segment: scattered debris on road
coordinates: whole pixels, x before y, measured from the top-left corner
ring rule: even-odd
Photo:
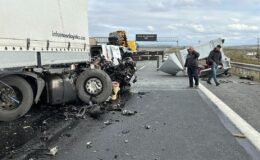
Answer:
[[[138,95],[142,95],[140,96],[146,95],[146,92],[138,92]]]
[[[112,124],[113,123],[109,120],[108,120],[104,122],[105,126],[106,124],[107,126]]]
[[[87,149],[92,148],[92,142],[90,141],[86,143],[86,145]]]
[[[256,85],[256,83],[250,82],[245,82],[243,81],[239,83],[243,84],[254,85]]]
[[[76,115],[76,118],[80,118],[85,119],[86,118],[85,115],[87,111],[87,107],[85,105],[83,108],[82,106]]]
[[[71,137],[72,135],[68,133],[64,133],[66,134],[62,134],[61,136],[66,137]]]
[[[145,125],[145,129],[151,129],[151,126],[149,125]]]
[[[93,118],[97,118],[102,114],[104,113],[103,107],[100,106],[102,105],[94,104],[92,105],[90,105],[87,111],[88,114]]]
[[[32,127],[31,126],[24,126],[23,129],[27,129]]]
[[[222,79],[218,81],[221,83],[234,83],[234,81],[226,79],[224,79],[226,80]]]
[[[145,92],[138,92],[139,98],[144,98],[142,97],[148,93]]]
[[[120,120],[119,119],[115,119],[115,122],[120,122]]]
[[[129,130],[124,130],[123,129],[122,134],[127,134],[131,131]]]
[[[137,111],[123,110],[122,113],[122,115],[129,116],[131,116],[137,114]]]
[[[253,81],[254,80],[254,76],[245,75],[247,76],[243,75],[242,75],[238,78],[243,79],[249,80]]]
[[[88,104],[64,105],[58,106],[40,105],[38,110],[33,110],[18,121],[12,122],[8,122],[2,123],[3,128],[7,128],[1,131],[5,138],[7,143],[2,145],[0,157],[11,155],[13,155],[13,152],[20,148],[18,147],[23,145],[29,141],[33,140],[34,141],[39,140],[42,144],[47,144],[56,133],[54,125],[58,122],[71,124],[80,119],[86,119],[88,115],[93,118],[97,118],[106,111],[109,111],[109,106],[113,105],[116,106],[110,113],[115,114],[118,112],[125,116],[130,116],[134,115],[138,112],[136,111],[125,110],[123,112],[122,109],[125,105],[126,102],[131,95],[127,92],[120,95],[117,101],[112,104],[112,101],[107,101],[101,104]],[[114,123],[118,122],[122,122],[122,120],[118,118],[114,119],[104,120],[105,127]],[[59,135],[60,138],[70,137],[73,135],[64,133]],[[45,148],[43,154],[51,153],[49,149]],[[87,143],[87,148],[92,148],[92,142]],[[15,144],[10,140],[11,143],[9,143],[9,139],[15,139]],[[126,134],[131,131],[125,131],[121,133]],[[19,138],[21,136],[24,138]]]
[[[239,138],[246,138],[246,136],[242,134],[233,134],[234,137]]]
[[[58,146],[56,146],[52,148],[49,150],[49,154],[48,152],[47,155],[56,156],[56,155],[58,151]]]

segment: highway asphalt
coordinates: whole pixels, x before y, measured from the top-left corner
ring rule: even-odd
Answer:
[[[216,108],[202,92],[198,89],[187,89],[188,83],[187,77],[175,77],[156,71],[156,62],[150,61],[147,61],[138,63],[138,82],[133,85],[131,93],[124,109],[138,112],[132,116],[125,116],[118,112],[109,112],[97,120],[89,118],[82,120],[75,126],[64,133],[71,136],[58,138],[49,144],[49,147],[58,146],[59,150],[57,155],[53,157],[47,156],[42,152],[36,155],[38,159],[71,160],[80,160],[84,159],[89,160],[106,160],[117,159],[126,160],[130,159],[145,160],[232,160],[242,160],[259,159],[260,155],[259,151],[252,146],[246,138],[237,138],[232,135],[239,132]],[[110,126],[103,123],[109,121]]]

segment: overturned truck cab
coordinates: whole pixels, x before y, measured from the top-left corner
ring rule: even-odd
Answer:
[[[224,39],[218,38],[219,39],[212,40],[209,42],[198,46],[194,46],[195,50],[200,53],[199,62],[199,66],[200,76],[202,77],[207,76],[210,74],[210,70],[211,70],[207,64],[206,63],[207,58],[211,50],[213,50],[217,45],[221,45],[222,46],[221,50],[222,56],[222,62],[223,66],[219,66],[219,68],[217,71],[217,75],[223,74],[227,74],[228,70],[232,69],[231,68],[230,59],[224,53],[223,47],[224,43]],[[169,54],[168,58],[159,68],[160,71],[173,75],[177,75],[179,73],[183,73],[184,69],[184,65],[186,58],[188,54],[187,49],[183,49],[179,53],[175,53]]]

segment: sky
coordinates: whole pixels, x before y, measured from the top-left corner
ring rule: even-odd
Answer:
[[[135,40],[135,34],[156,34],[160,37],[176,37],[181,45],[197,45],[200,43],[205,43],[212,39],[221,38],[225,38],[225,45],[248,45],[257,43],[257,38],[260,37],[260,0],[88,0],[89,17],[89,30],[90,36],[106,37],[111,32],[118,30],[125,30],[127,33],[128,39]]]

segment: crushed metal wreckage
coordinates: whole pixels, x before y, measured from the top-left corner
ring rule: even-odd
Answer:
[[[134,60],[133,62],[132,54],[124,48],[118,46],[110,45],[96,45],[98,46],[93,46],[91,47],[91,51],[92,63],[95,65],[92,67],[98,68],[104,71],[110,76],[111,80],[119,83],[121,89],[128,89],[131,85],[131,79],[134,84],[137,80],[137,76],[135,75],[136,69],[136,64]]]
[[[176,76],[178,74],[184,73],[185,75],[185,70],[184,64],[186,59],[187,53],[188,55],[187,49],[183,49],[185,50],[182,50],[178,53],[172,53],[168,55],[168,58],[159,68],[160,71]],[[210,74],[211,68],[206,64],[206,60],[211,50],[212,50],[218,45],[219,45],[223,46],[224,40],[220,38],[211,41],[205,44],[200,45],[194,47],[195,50],[200,53],[199,61],[199,65],[200,75],[202,77],[206,76]],[[231,68],[230,59],[224,54],[223,47],[222,48],[221,50],[222,54],[222,59],[223,67],[219,67],[218,71],[217,69],[217,74],[219,75],[225,73],[223,74],[227,74],[229,69]]]

